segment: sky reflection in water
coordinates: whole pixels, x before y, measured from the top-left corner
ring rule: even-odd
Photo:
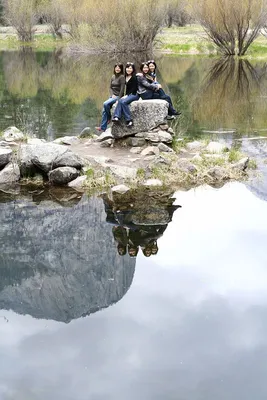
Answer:
[[[226,400],[237,400],[266,399],[267,347],[266,331],[267,325],[267,256],[264,249],[267,235],[267,203],[253,195],[243,184],[230,184],[218,190],[205,187],[185,192],[178,192],[176,203],[183,207],[175,212],[172,221],[158,242],[159,252],[157,256],[146,258],[139,252],[133,282],[129,290],[121,300],[113,306],[84,318],[77,319],[67,324],[52,321],[38,320],[2,310],[0,321],[0,399],[31,399],[44,400],[48,398],[60,400],[115,399]]]

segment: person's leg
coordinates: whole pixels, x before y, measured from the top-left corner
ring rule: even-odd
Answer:
[[[104,132],[107,128],[108,120],[112,119],[111,118],[111,113],[110,111],[112,106],[117,100],[117,98],[113,98],[111,97],[103,103],[102,118],[100,127]]]
[[[154,92],[151,90],[146,90],[145,92],[140,95],[140,96],[142,99],[143,100],[148,100],[153,98],[153,96]]]
[[[117,121],[121,119],[122,113],[122,99],[119,99],[114,112],[113,119],[111,120],[115,121],[113,120]]]
[[[153,99],[161,99],[167,101],[169,105],[168,111],[168,115],[178,115],[178,113],[174,108],[170,96],[166,94],[163,90],[164,89],[159,89],[159,90],[153,93]]]
[[[121,103],[122,107],[122,111],[124,115],[126,122],[128,122],[132,121],[131,113],[129,107],[129,103],[130,105],[133,101],[137,101],[139,98],[140,97],[136,94],[137,95],[130,94],[124,99],[122,99]]]

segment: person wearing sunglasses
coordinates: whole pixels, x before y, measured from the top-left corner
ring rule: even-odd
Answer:
[[[110,86],[110,97],[103,104],[102,117],[100,126],[96,127],[96,130],[100,132],[104,132],[107,128],[107,126],[111,119],[111,109],[112,105],[116,103],[118,99],[120,99],[124,94],[125,82],[125,78],[123,72],[123,65],[119,63],[114,65],[114,73],[112,76]]]
[[[112,121],[115,123],[119,122],[123,116],[126,122],[126,126],[129,127],[133,126],[133,123],[130,110],[129,108],[129,104],[139,99],[139,95],[137,93],[137,87],[138,89],[137,82],[136,71],[134,63],[127,62],[125,68],[126,95],[119,99],[116,107]]]

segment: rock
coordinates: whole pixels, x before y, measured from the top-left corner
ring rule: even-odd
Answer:
[[[88,147],[88,146],[92,145],[93,141],[94,143],[93,139],[90,139],[84,143],[84,146]]]
[[[169,127],[168,126],[168,131],[167,129],[168,133],[169,133],[173,135],[174,135],[175,132],[174,132],[173,128]]]
[[[159,149],[156,147],[152,146],[148,146],[148,147],[143,150],[142,149],[141,155],[143,156],[158,155],[159,153]]]
[[[113,161],[112,159],[104,156],[97,156],[89,155],[91,156],[87,156],[87,159],[91,165],[89,166],[84,167],[83,169],[86,173],[86,170],[90,168],[90,170],[92,166],[99,167],[105,167],[107,163],[112,163]]]
[[[9,163],[11,159],[12,154],[12,150],[8,148],[5,148],[1,147],[0,150],[0,168],[1,168]]]
[[[159,127],[161,130],[166,131],[170,129],[168,125],[169,124],[161,124]]]
[[[112,129],[112,133],[115,138],[121,138],[135,134],[141,132],[145,132],[149,131],[163,123],[168,113],[168,103],[163,100],[147,100],[143,101],[135,101],[130,104],[130,108],[134,124],[129,130],[123,123],[113,124]]]
[[[112,174],[117,177],[123,179],[135,179],[137,175],[137,168],[128,167],[119,165],[115,165],[111,164],[112,165],[108,165],[108,167]]]
[[[144,138],[132,137],[127,139],[127,143],[129,146],[136,147],[141,147],[145,145],[146,143],[145,139]]]
[[[142,150],[142,148],[140,147],[132,147],[134,148],[130,149],[130,152],[134,154],[140,154]]]
[[[123,194],[129,191],[131,189],[125,185],[121,184],[122,185],[118,185],[111,188],[111,191],[114,193]]]
[[[76,189],[82,189],[85,182],[86,182],[87,176],[85,175],[81,175],[83,176],[78,176],[77,178],[73,180],[68,183],[68,187],[70,187]]]
[[[220,153],[221,154],[215,153],[211,153],[213,154],[203,154],[203,157],[211,159],[222,159],[226,157],[224,154]]]
[[[217,166],[210,168],[207,172],[207,174],[211,176],[213,179],[218,180],[225,180],[229,178],[229,174],[225,168]]]
[[[101,147],[109,147],[113,145],[114,141],[114,139],[109,139],[102,141],[100,144]]]
[[[156,156],[153,161],[150,165],[150,166],[154,165],[152,166],[163,165],[169,165],[171,164],[171,160],[170,160],[166,158],[161,155],[157,156]]]
[[[53,143],[60,144],[69,145],[79,142],[79,138],[75,136],[63,136],[65,137],[61,137],[54,140]]]
[[[90,127],[85,127],[79,135],[78,137],[81,138],[90,138],[92,136],[91,129]]]
[[[195,141],[187,143],[186,148],[190,151],[196,151],[202,149],[204,146],[204,144],[198,141]]]
[[[27,144],[41,144],[47,142],[43,139],[35,138],[28,138],[27,140]]]
[[[152,142],[159,142],[172,143],[172,135],[165,131],[160,130],[162,131],[154,132],[149,132],[145,133],[145,139]]]
[[[78,177],[79,173],[77,169],[72,167],[66,167],[60,167],[53,170],[49,172],[48,176],[50,183],[57,185],[63,185],[68,183]]]
[[[94,141],[98,142],[101,142],[109,139],[113,139],[113,135],[111,134],[111,130],[110,128],[108,129],[104,132],[103,131],[99,137],[98,135],[98,138]]]
[[[179,151],[180,154],[188,154],[188,151],[184,148],[180,148]]]
[[[197,172],[197,167],[193,164],[192,164],[190,160],[185,158],[182,158],[178,160],[176,164],[176,167],[182,171],[188,173],[193,173]]]
[[[231,165],[231,169],[239,170],[241,171],[245,171],[247,169],[249,161],[249,157],[245,157],[243,158],[237,162]]]
[[[206,150],[207,151],[211,153],[221,153],[226,150],[230,150],[229,149],[225,144],[218,142],[211,142],[207,145]]]
[[[158,179],[150,179],[146,180],[143,184],[145,186],[161,186],[163,185],[162,181],[161,181]]]
[[[144,161],[154,161],[156,156],[152,155],[151,155],[144,157]]]
[[[193,156],[192,160],[201,162],[202,160],[203,162],[203,159],[200,155],[199,153],[197,154],[194,156]]]
[[[5,166],[0,172],[0,184],[7,184],[11,183],[18,182],[20,178],[20,171],[19,166],[15,163],[11,163],[11,162]]]
[[[41,143],[43,144],[30,145],[26,144],[21,146],[18,155],[18,162],[20,166],[22,176],[30,176],[34,175],[36,171],[36,167],[40,168],[44,172],[48,173],[51,169],[59,167],[68,166],[80,169],[86,163],[81,158],[70,150],[63,146],[57,144],[51,143]]]
[[[174,153],[174,150],[168,146],[163,143],[159,143],[158,148],[160,151],[161,152],[165,152]]]
[[[0,147],[10,148],[10,143],[8,143],[5,141],[0,141]]]
[[[19,140],[23,140],[24,139],[24,135],[23,134],[20,130],[15,127],[8,127],[3,133],[3,138],[8,142]]]
[[[144,133],[142,132],[138,132],[140,133],[135,134],[135,137],[138,138],[144,138]]]

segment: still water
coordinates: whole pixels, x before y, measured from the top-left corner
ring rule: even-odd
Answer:
[[[267,235],[267,141],[267,83],[265,62],[232,62],[205,58],[161,56],[158,60],[160,80],[171,94],[177,107],[183,111],[182,117],[173,124],[184,135],[222,137],[257,159],[261,177],[244,183],[230,183],[219,189],[205,186],[187,191],[166,192],[154,197],[128,200],[124,203],[107,195],[89,197],[85,194],[53,188],[42,190],[21,190],[13,193],[0,192],[0,400],[136,400],[236,400],[267,399],[267,344],[267,257],[265,248]],[[95,127],[108,86],[113,62],[94,58],[70,59],[59,53],[35,53],[28,51],[2,53],[0,59],[0,131],[13,124],[31,134],[51,140],[63,134],[77,134],[86,126]]]
[[[117,399],[174,399],[207,400],[266,399],[267,347],[266,333],[267,325],[267,257],[265,248],[267,233],[267,202],[255,196],[244,184],[234,183],[219,189],[204,187],[164,196],[153,203],[152,212],[143,204],[139,207],[135,204],[128,213],[118,204],[114,204],[107,198],[92,198],[54,193],[26,196],[19,201],[6,197],[0,208],[1,221],[0,236],[1,250],[0,309],[0,400],[14,399],[57,400]],[[118,255],[118,243],[134,242],[139,249],[137,258]],[[143,253],[144,247],[157,243],[158,253],[146,258]],[[127,233],[124,239],[115,232],[122,223]]]

